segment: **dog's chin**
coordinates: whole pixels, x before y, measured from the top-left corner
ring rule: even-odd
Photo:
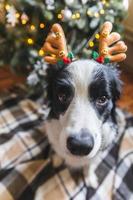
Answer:
[[[65,164],[72,168],[78,169],[83,167],[89,164],[90,160],[87,156],[82,157],[78,156],[75,156],[71,154],[66,154],[65,159],[64,157],[65,163]]]
[[[69,153],[67,155],[66,153],[65,159],[64,157],[66,165],[70,166],[69,167],[77,169],[80,168],[87,166],[90,164],[93,158],[89,158],[89,156],[81,156],[83,157],[79,156],[76,156]]]

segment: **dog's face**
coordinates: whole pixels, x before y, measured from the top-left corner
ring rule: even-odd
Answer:
[[[116,133],[115,106],[115,102],[119,97],[120,93],[121,83],[118,77],[118,72],[111,67],[108,67],[91,60],[81,60],[73,62],[68,66],[62,70],[50,69],[48,79],[48,96],[50,104],[51,110],[49,115],[49,119],[46,123],[46,127],[49,140],[55,150],[66,162],[68,164],[75,167],[79,167],[84,165],[88,163],[91,159],[95,157],[99,151],[104,149],[111,144],[115,137]]]

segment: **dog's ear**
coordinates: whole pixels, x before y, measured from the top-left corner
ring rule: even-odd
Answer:
[[[122,89],[122,85],[123,85],[122,81],[120,79],[120,70],[119,72],[116,68],[112,67],[109,67],[109,72],[108,76],[109,74],[110,83],[110,87],[112,95],[113,101],[117,101],[120,97]]]

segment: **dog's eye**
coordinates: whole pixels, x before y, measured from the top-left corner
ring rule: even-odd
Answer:
[[[60,93],[59,95],[58,93],[58,97],[59,101],[63,104],[66,104],[69,100],[70,98],[64,93]]]
[[[101,96],[103,97],[99,97],[96,101],[96,104],[101,106],[106,104],[108,102],[108,98],[105,96]]]

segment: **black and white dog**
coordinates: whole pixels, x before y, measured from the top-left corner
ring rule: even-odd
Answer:
[[[95,169],[101,158],[101,154],[103,155],[104,150],[109,147],[115,139],[118,132],[117,116],[116,111],[116,102],[120,96],[122,83],[119,78],[119,73],[115,67],[110,64],[104,65],[90,59],[86,60],[77,60],[67,65],[60,68],[58,65],[49,66],[47,70],[47,75],[46,80],[47,84],[47,94],[50,111],[47,119],[45,123],[45,129],[50,143],[53,148],[59,157],[61,157],[70,168],[75,169],[84,169],[83,172],[87,178],[90,185],[96,188],[98,184],[97,178],[95,173]],[[106,21],[101,30],[104,32],[103,40],[104,48],[106,43],[108,48],[106,49],[109,54],[112,62],[120,62],[126,58],[126,53],[127,48],[124,42],[120,41],[120,35],[117,33],[112,33],[106,38],[106,34],[112,30],[112,24]],[[50,52],[58,56],[61,49],[56,48],[58,44],[56,39],[56,33],[59,37],[59,33],[62,28],[55,24],[52,28],[52,34],[48,35],[43,47],[46,52]],[[45,191],[45,185],[42,185],[36,194],[36,200],[43,200],[43,191]],[[48,61],[58,60],[46,54],[45,62],[52,63]],[[109,28],[106,31],[106,24]],[[53,44],[53,40],[57,44]],[[102,49],[102,45],[100,45],[100,49]],[[40,198],[37,197],[41,194]],[[64,39],[61,44],[63,43]]]
[[[78,60],[73,62],[67,66],[61,69],[56,66],[49,67],[47,80],[48,82],[48,95],[49,105],[51,109],[48,119],[46,123],[46,129],[49,140],[52,146],[59,156],[62,157],[69,166],[76,168],[82,167],[87,165],[98,156],[99,152],[103,151],[104,149],[110,145],[115,138],[117,131],[117,126],[115,110],[115,106],[116,102],[120,96],[121,90],[121,82],[119,79],[119,75],[118,71],[114,67],[101,64],[93,60]]]

